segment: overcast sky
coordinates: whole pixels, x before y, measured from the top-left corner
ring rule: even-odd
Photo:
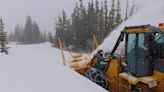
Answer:
[[[24,26],[27,14],[28,15],[29,15],[38,23],[41,30],[46,31],[52,31],[54,30],[54,26],[55,20],[61,13],[62,10],[65,9],[69,16],[72,11],[75,5],[75,3],[79,0],[0,0],[0,17],[2,17],[5,24],[6,29],[5,30],[7,31],[14,30],[16,24],[23,24],[23,26]],[[148,4],[153,1],[153,2],[162,1],[160,0],[137,0],[139,1],[146,2],[144,3]],[[120,0],[125,3],[127,1],[125,0]],[[92,1],[90,0],[83,0],[86,1]],[[98,0],[101,1],[103,0]],[[133,0],[129,0],[131,1]]]
[[[69,14],[71,12],[77,0],[0,0],[0,17],[2,17],[5,24],[6,29],[4,30],[13,30],[16,24],[25,24],[26,17],[27,15],[31,15],[31,16],[39,25],[41,30],[47,30],[51,31],[55,29],[54,28],[55,18],[61,13],[62,9],[66,10]]]

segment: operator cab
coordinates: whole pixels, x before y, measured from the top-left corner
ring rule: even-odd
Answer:
[[[164,30],[162,30],[158,28],[153,27],[149,25],[144,25],[140,26],[136,26],[124,27],[126,28],[122,31],[120,36],[112,52],[112,54],[115,52],[119,44],[125,39],[125,62],[127,65],[124,70],[129,73],[137,77],[141,77],[153,75],[154,70],[162,72],[164,72]]]

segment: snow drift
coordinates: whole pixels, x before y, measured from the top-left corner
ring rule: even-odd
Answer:
[[[128,20],[123,23],[115,30],[110,34],[98,48],[99,49],[103,49],[104,51],[108,51],[110,52],[113,48],[119,36],[121,31],[123,30],[125,26],[129,26],[142,25],[150,24],[154,26],[158,26],[159,23],[164,22],[164,1],[162,0],[149,0],[151,1],[147,0],[143,0],[145,1],[145,4],[143,5],[145,5],[143,10],[139,11],[138,13],[133,16]],[[149,3],[146,3],[147,2]]]
[[[85,78],[81,75],[66,67],[63,67],[61,57],[60,50],[54,48],[48,43],[43,43],[45,44],[31,45],[22,45],[10,44],[9,55],[1,54],[0,55],[0,92],[106,92],[106,90]]]

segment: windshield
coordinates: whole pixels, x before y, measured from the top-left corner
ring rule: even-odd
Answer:
[[[164,36],[160,35],[162,34],[156,33],[155,37],[155,41],[158,43],[163,43],[164,45]]]

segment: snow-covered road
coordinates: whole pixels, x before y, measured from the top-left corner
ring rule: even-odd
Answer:
[[[22,45],[10,44],[10,46],[9,55],[1,54],[0,55],[0,92],[107,92],[104,89],[75,72],[66,67],[63,67],[61,60],[60,50],[51,47],[49,43],[43,43],[45,44],[31,45]]]

